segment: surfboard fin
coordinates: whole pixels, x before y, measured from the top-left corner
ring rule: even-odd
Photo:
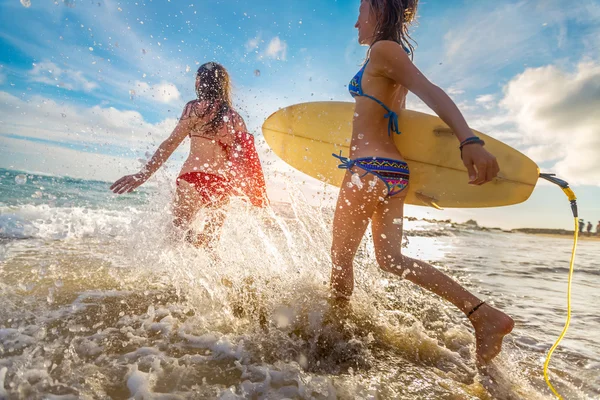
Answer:
[[[430,196],[428,196],[420,192],[415,192],[416,197],[422,202],[426,205],[427,205],[438,210],[444,210],[437,203],[438,200]]]

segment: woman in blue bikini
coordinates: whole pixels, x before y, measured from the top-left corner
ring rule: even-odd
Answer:
[[[331,284],[334,295],[339,301],[347,301],[354,290],[353,259],[370,221],[377,261],[382,270],[404,277],[451,302],[469,318],[475,329],[477,356],[479,363],[487,363],[500,352],[503,339],[513,329],[514,323],[509,316],[487,304],[430,264],[404,256],[401,252],[402,226],[394,222],[403,218],[403,208],[410,177],[409,167],[394,144],[393,135],[399,134],[397,110],[405,108],[406,96],[409,90],[418,96],[450,126],[458,139],[457,158],[460,153],[469,174],[469,184],[481,185],[492,180],[500,172],[495,157],[485,150],[483,141],[475,137],[455,104],[440,88],[429,82],[411,61],[412,47],[409,41],[408,27],[416,15],[418,0],[361,0],[357,24],[359,44],[369,46],[367,61],[348,86],[356,102],[350,158],[339,157],[342,163],[339,167],[347,170],[338,198],[333,224],[332,269]],[[351,176],[356,173],[374,175],[374,185],[353,185]]]

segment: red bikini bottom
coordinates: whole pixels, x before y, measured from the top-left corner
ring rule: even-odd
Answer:
[[[190,172],[180,175],[177,179],[177,185],[179,185],[181,181],[185,181],[194,187],[200,196],[203,204],[207,205],[221,202],[231,196],[232,189],[229,180],[218,175],[202,172]]]

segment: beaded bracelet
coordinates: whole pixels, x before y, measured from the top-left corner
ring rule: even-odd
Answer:
[[[472,144],[479,144],[483,146],[485,145],[485,142],[483,140],[476,136],[471,136],[473,137],[470,137],[461,142],[459,148],[460,148],[461,156],[461,160],[462,158],[462,151],[464,146]]]

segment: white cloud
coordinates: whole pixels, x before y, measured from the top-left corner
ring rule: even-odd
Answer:
[[[457,88],[455,87],[451,87],[446,90],[447,94],[451,96],[456,95],[461,95],[465,93],[465,91]]]
[[[285,61],[287,54],[287,43],[277,36],[272,38],[269,42],[265,50],[260,52],[260,58],[265,57]],[[264,42],[262,39],[260,33],[257,36],[248,40],[245,44],[245,48],[247,53],[255,51],[258,53],[258,50]]]
[[[97,98],[106,100],[125,108],[131,105],[129,91],[135,89],[132,82],[149,80],[153,83],[163,80],[176,84],[184,97],[194,95],[193,83],[186,71],[186,64],[191,65],[197,52],[187,54],[182,58],[172,56],[181,52],[179,40],[164,40],[164,36],[154,38],[140,31],[148,26],[137,25],[128,20],[127,13],[118,10],[119,4],[110,1],[103,2],[103,6],[94,8],[84,7],[69,8],[38,1],[34,5],[39,16],[28,30],[22,32],[13,24],[0,32],[2,39],[33,59],[42,60],[51,60],[62,69],[66,68],[62,61],[68,62],[68,69],[82,71],[85,78],[96,82],[102,89],[92,91]],[[94,43],[77,44],[71,39],[80,34],[80,24],[85,26],[84,30],[93,34]],[[161,102],[151,101],[144,105],[144,109],[164,116],[165,108]],[[55,26],[47,22],[69,18],[70,21],[77,20],[77,24],[67,25],[63,31],[57,33]],[[29,71],[20,71],[18,66],[12,66],[10,77],[16,79]],[[52,76],[46,76],[51,80],[45,82],[57,85]],[[143,56],[141,49],[148,49],[148,54]],[[95,51],[89,51],[90,44]],[[161,46],[156,45],[160,38]],[[59,34],[65,36],[58,39]]]
[[[482,95],[478,96],[475,100],[475,102],[483,107],[488,110],[492,109],[495,107],[496,99],[495,95],[489,94],[485,94],[487,95]]]
[[[525,144],[530,147],[529,154],[535,157],[537,162],[557,160],[554,166],[555,172],[572,183],[583,184],[600,185],[600,111],[600,63],[585,62],[578,65],[576,71],[569,72],[552,65],[540,68],[530,68],[510,81],[505,89],[505,96],[501,103],[512,117],[523,136]]]
[[[171,83],[163,81],[159,83],[151,85],[145,82],[139,81],[135,81],[134,88],[130,90],[130,95],[133,99],[138,96],[166,104],[181,100],[181,94],[175,85]]]
[[[135,157],[142,157],[154,151],[159,143],[167,137],[176,125],[176,119],[172,118],[153,124],[146,121],[138,112],[98,106],[86,107],[71,104],[59,103],[36,95],[27,101],[0,90],[0,166],[31,171],[43,171],[54,174],[91,179],[111,180],[122,174],[130,173],[140,166]],[[182,145],[174,159],[183,157],[185,150]]]
[[[539,19],[540,15],[532,15],[531,6],[525,2],[516,2],[505,3],[496,3],[492,8],[482,3],[469,9],[463,20],[460,28],[452,28],[444,35],[445,51],[443,64],[436,67],[436,74],[443,79],[451,78],[456,86],[462,89],[468,89],[487,85],[490,76],[505,66],[523,58],[523,54],[532,54],[530,38],[535,37],[543,28],[533,21]],[[540,41],[534,51],[541,55],[550,53],[551,49],[547,41]]]
[[[558,60],[558,56],[567,59],[580,52],[569,51],[569,47],[579,47],[583,44],[591,54],[596,54],[598,46],[600,7],[595,0],[582,0],[569,3],[567,8],[562,0],[533,0],[527,1],[492,2],[474,2],[461,17],[460,27],[450,27],[444,36],[444,44],[440,54],[430,61],[435,64],[428,73],[434,80],[446,85],[450,84],[461,89],[471,89],[485,87],[503,78],[504,68],[539,60]],[[571,24],[586,26],[584,30],[566,29]],[[442,25],[447,22],[439,21]]]
[[[114,180],[125,174],[134,172],[141,165],[134,159],[79,151],[62,147],[0,136],[0,151],[3,155],[0,163],[0,167],[18,170],[46,173],[59,176],[106,181]]]
[[[487,95],[481,95],[476,98],[476,102],[482,104],[487,104],[493,102],[495,99],[495,95],[489,94],[485,94]]]
[[[34,96],[26,101],[8,93],[0,91],[0,134],[7,135],[14,135],[59,142],[83,144],[98,148],[110,146],[133,150],[142,148],[152,143],[157,143],[168,135],[176,124],[176,119],[170,118],[154,124],[148,123],[137,111],[121,110],[110,107],[93,106],[88,108],[71,104],[55,101],[38,96]]]
[[[33,68],[29,71],[30,79],[34,81],[60,87],[70,90],[81,90],[87,92],[89,92],[98,87],[97,83],[87,80],[84,76],[82,71],[77,71],[69,69],[64,69],[52,62],[48,61],[43,61],[42,63],[33,63]]]
[[[258,49],[260,42],[261,42],[260,35],[258,35],[255,37],[250,39],[246,42],[245,47],[247,52],[250,52],[256,49]]]
[[[268,57],[276,59],[285,61],[287,52],[287,42],[283,41],[278,37],[274,37],[269,43],[265,53]]]

